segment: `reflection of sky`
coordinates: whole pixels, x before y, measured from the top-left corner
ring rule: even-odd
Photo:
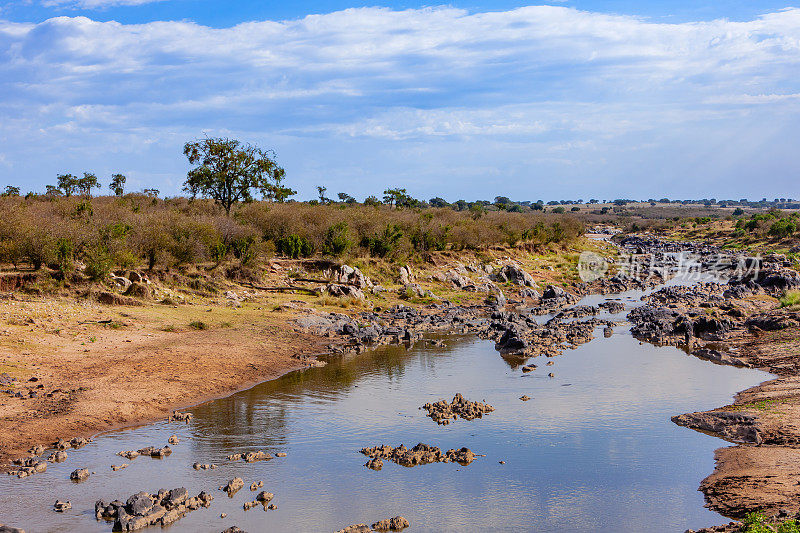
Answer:
[[[705,509],[697,485],[713,468],[713,450],[724,442],[671,424],[670,415],[727,404],[733,393],[768,377],[764,373],[715,365],[687,356],[676,349],[642,345],[620,332],[609,339],[601,338],[555,359],[555,366],[546,368],[544,357],[533,360],[540,368],[528,375],[510,369],[488,342],[454,338],[449,349],[423,348],[407,353],[397,348],[351,357],[322,368],[301,372],[195,409],[196,418],[190,425],[161,424],[105,436],[84,450],[69,452],[70,460],[28,480],[0,479],[0,504],[4,521],[35,531],[108,531],[110,526],[95,523],[90,512],[96,498],[126,497],[137,491],[184,485],[193,492],[212,489],[216,497],[210,510],[197,510],[169,530],[174,531],[218,531],[235,524],[249,531],[324,531],[401,514],[410,519],[414,531],[659,531],[677,531],[724,521]],[[407,469],[387,462],[381,472],[366,470],[359,448],[380,443],[413,445],[420,441],[446,448],[465,446],[487,455],[465,468],[454,464],[437,464]],[[456,392],[491,403],[498,409],[480,420],[437,426],[417,408],[427,401],[451,397]],[[278,512],[242,511],[241,504],[254,496],[246,488],[230,500],[215,489],[236,474],[248,483],[263,478],[266,490],[275,493]],[[174,430],[187,437],[165,461],[138,457],[126,471],[110,473],[115,451],[163,443]],[[248,465],[223,461],[228,452],[253,450],[288,451],[288,458]],[[98,472],[78,488],[68,483],[68,472],[84,465]],[[72,500],[74,511],[60,517],[49,510],[55,497]],[[190,466],[193,461],[220,463],[217,470],[196,473]],[[524,403],[517,399],[524,393],[534,398]],[[25,502],[16,501],[22,490]]]

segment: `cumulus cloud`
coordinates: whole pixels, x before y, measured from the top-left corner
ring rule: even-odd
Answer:
[[[451,7],[398,11],[382,8],[352,9],[294,20],[250,22],[218,29],[183,21],[131,25],[79,17],[57,17],[38,24],[0,23],[0,150],[11,166],[53,173],[59,163],[83,161],[106,168],[131,163],[142,176],[161,176],[165,168],[178,174],[184,169],[176,146],[204,132],[233,134],[277,146],[286,159],[281,161],[309,188],[322,177],[345,183],[350,175],[369,175],[375,183],[360,186],[368,193],[388,182],[413,181],[439,195],[456,179],[477,195],[492,196],[486,189],[501,185],[527,195],[533,187],[530,176],[546,173],[567,183],[563,195],[578,185],[611,188],[617,176],[649,175],[636,186],[712,186],[733,175],[739,192],[747,189],[746,176],[765,161],[797,166],[797,155],[775,134],[797,128],[800,105],[800,9],[786,9],[745,22],[717,21],[671,24],[552,6],[534,6],[499,12],[471,13]],[[790,183],[786,169],[773,174],[776,188]],[[506,183],[487,183],[486,175],[505,176]],[[557,195],[558,180],[545,184]]]

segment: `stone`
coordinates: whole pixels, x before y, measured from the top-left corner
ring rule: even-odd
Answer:
[[[244,481],[240,477],[235,477],[228,482],[224,487],[221,487],[221,490],[224,490],[231,497],[237,492],[244,486]]]
[[[80,468],[82,469],[77,469],[73,471],[70,475],[70,479],[74,481],[82,481],[88,478],[90,474],[88,469],[84,468]]]
[[[63,501],[57,500],[54,505],[54,510],[57,512],[64,512],[72,508],[71,503],[68,501]]]
[[[180,440],[177,435],[173,435],[169,437],[168,442],[168,443],[174,445],[179,443],[181,441]]]
[[[60,463],[66,460],[69,457],[65,451],[57,451],[52,453],[48,456],[47,461],[54,463]]]
[[[376,531],[398,531],[411,526],[408,520],[401,516],[398,516],[390,519],[385,519],[378,522],[372,524],[372,528]]]
[[[528,397],[530,396],[524,395],[519,398],[519,399],[525,402],[526,401],[528,401],[532,398]]]
[[[262,491],[257,495],[256,500],[257,501],[263,503],[268,503],[274,498],[274,494],[271,493],[266,491]]]
[[[259,481],[257,482],[253,482],[250,487],[250,491],[255,491],[262,487],[263,485],[263,481]]]

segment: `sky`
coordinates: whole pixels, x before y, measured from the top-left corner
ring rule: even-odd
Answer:
[[[500,195],[520,200],[647,198],[800,198],[800,6],[770,1],[565,1],[534,5],[508,0],[436,3],[322,0],[304,2],[181,0],[0,0],[0,185],[41,191],[61,173],[95,172],[106,185],[112,173],[128,175],[128,189],[159,188],[164,195],[179,194],[189,166],[181,150],[185,142],[204,137],[232,137],[273,150],[300,198],[314,198],[317,184],[361,198],[400,186],[417,198],[490,199]]]

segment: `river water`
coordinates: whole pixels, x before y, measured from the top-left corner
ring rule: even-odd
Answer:
[[[94,501],[124,499],[136,492],[186,487],[192,496],[205,489],[216,496],[209,509],[199,509],[166,529],[172,532],[219,532],[234,524],[249,532],[326,532],[359,522],[369,523],[401,514],[411,521],[410,531],[499,531],[674,532],[727,522],[724,518],[704,508],[698,482],[713,470],[713,451],[726,442],[673,424],[670,416],[725,405],[736,392],[770,378],[765,372],[718,365],[689,356],[675,348],[640,344],[621,326],[607,339],[598,329],[595,340],[552,359],[554,366],[546,367],[544,358],[531,360],[540,367],[528,375],[500,357],[491,343],[466,336],[444,336],[447,346],[386,347],[362,354],[332,358],[326,367],[306,369],[190,410],[195,418],[188,423],[161,423],[102,435],[82,450],[68,450],[69,459],[27,479],[0,477],[0,521],[33,532],[111,531],[111,524],[94,519]],[[381,444],[414,446],[419,441],[446,449],[465,446],[483,455],[470,465],[435,464],[406,468],[385,461],[381,472],[367,469],[359,448]],[[418,408],[426,402],[452,398],[458,391],[471,400],[488,401],[496,411],[474,421],[457,420],[440,427]],[[182,439],[167,459],[141,457],[129,462],[115,455],[118,451],[165,445],[173,432]],[[247,487],[259,479],[274,497],[278,510],[242,509],[242,504],[256,497]],[[226,454],[256,450],[287,453],[288,457],[250,464],[225,461]],[[217,488],[238,475],[247,486],[231,498]],[[70,471],[84,467],[95,473],[81,484],[69,481]],[[51,509],[55,499],[71,500],[73,509],[61,515]],[[216,470],[196,471],[191,466],[195,461],[219,464]],[[642,293],[629,293],[622,300],[633,306]],[[129,468],[113,473],[109,465],[130,462]],[[628,310],[610,318],[623,319]]]

